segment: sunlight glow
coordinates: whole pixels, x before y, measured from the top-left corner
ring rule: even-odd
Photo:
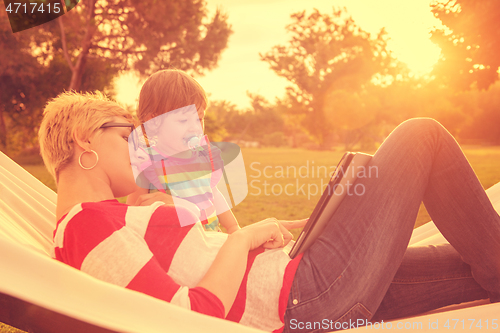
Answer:
[[[116,97],[117,101],[125,106],[126,105],[131,106],[135,109],[138,105],[138,98],[142,84],[139,83],[139,78],[135,76],[131,71],[120,76],[115,79],[115,85],[117,94]]]
[[[408,38],[400,41],[397,43],[392,41],[388,44],[394,54],[400,61],[405,63],[414,74],[419,75],[424,75],[429,73],[439,58],[441,49],[436,45],[431,43],[427,40],[418,39],[418,37],[412,38],[410,34],[408,34]]]
[[[345,7],[358,26],[374,36],[383,28],[388,32],[388,47],[400,61],[405,62],[415,75],[424,75],[429,73],[439,57],[440,49],[430,41],[430,31],[435,26],[441,27],[441,23],[430,11],[429,0],[414,0],[410,1],[392,0],[219,0],[207,0],[207,6],[212,16],[218,6],[227,12],[234,32],[230,37],[228,48],[222,54],[217,68],[197,79],[209,94],[211,99],[227,100],[241,107],[249,106],[248,92],[260,94],[273,103],[275,97],[282,97],[285,93],[285,88],[289,83],[269,69],[269,65],[260,60],[259,53],[266,53],[275,45],[285,45],[290,37],[285,30],[285,26],[291,22],[290,14],[304,10],[310,14],[315,7],[322,13],[331,14],[333,6]],[[128,79],[119,79],[118,100],[126,99],[128,104],[133,104],[139,93],[137,85],[130,75]],[[130,88],[126,82],[130,82]]]

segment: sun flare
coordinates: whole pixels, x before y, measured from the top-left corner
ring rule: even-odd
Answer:
[[[406,64],[415,75],[427,75],[439,58],[440,49],[429,40],[431,28],[442,25],[431,13],[428,0],[403,1],[399,0],[287,0],[207,0],[207,7],[213,14],[219,6],[227,13],[234,32],[230,37],[228,47],[222,54],[217,68],[197,79],[214,100],[227,100],[241,107],[249,106],[248,92],[260,94],[270,101],[285,94],[285,87],[290,84],[283,78],[276,75],[267,64],[260,60],[259,53],[266,53],[275,45],[285,45],[291,36],[286,34],[285,26],[291,23],[290,14],[304,10],[310,14],[315,7],[322,13],[331,14],[333,6],[345,7],[358,26],[375,36],[383,28],[387,31],[388,47],[397,59]],[[120,80],[118,84],[118,99],[129,105],[135,105],[140,88],[131,74],[127,79]]]

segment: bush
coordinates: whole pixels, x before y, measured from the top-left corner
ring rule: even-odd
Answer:
[[[280,147],[287,146],[288,142],[286,137],[283,132],[275,132],[268,134],[264,135],[260,141],[262,145],[270,147]]]
[[[38,146],[30,148],[28,148],[23,150],[19,153],[11,157],[15,162],[21,165],[35,165],[42,164],[43,166],[43,160],[40,154],[40,151]]]

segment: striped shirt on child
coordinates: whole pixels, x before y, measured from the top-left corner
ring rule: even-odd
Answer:
[[[142,172],[150,183],[149,190],[157,189],[168,193],[173,196],[187,200],[196,205],[200,210],[200,219],[206,230],[210,230],[219,231],[219,222],[214,201],[213,189],[222,178],[223,170],[223,163],[219,149],[212,145],[209,147],[206,145],[199,147],[193,151],[191,158],[180,158],[163,154],[154,146],[144,150],[149,154],[152,164]]]

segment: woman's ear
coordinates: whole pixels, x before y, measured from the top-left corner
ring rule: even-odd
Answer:
[[[72,134],[73,142],[82,149],[82,150],[87,151],[91,150],[90,145],[90,141],[87,139],[85,140],[78,130],[75,129]]]

